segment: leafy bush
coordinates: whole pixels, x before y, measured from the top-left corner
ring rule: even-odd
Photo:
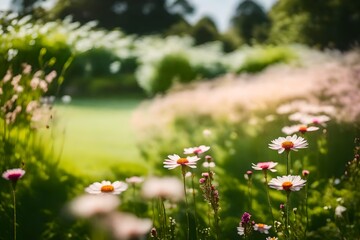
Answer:
[[[257,73],[274,64],[284,63],[288,63],[296,59],[296,54],[291,49],[284,47],[272,47],[270,46],[256,50],[245,58],[244,62],[237,71],[239,73],[245,72],[252,73]]]
[[[152,94],[157,93],[163,93],[167,90],[176,82],[182,83],[186,83],[192,81],[195,77],[195,73],[191,66],[189,62],[185,57],[180,54],[176,55],[168,55],[163,58],[157,65],[157,67],[155,71],[154,76],[151,80],[151,88]]]

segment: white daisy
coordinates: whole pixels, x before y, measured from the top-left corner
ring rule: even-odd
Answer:
[[[286,126],[282,128],[282,132],[288,135],[298,132],[305,134],[307,132],[315,131],[319,130],[319,127],[303,125],[296,125],[292,126]]]
[[[196,168],[196,162],[201,159],[200,158],[196,156],[189,156],[185,158],[181,158],[181,157],[175,154],[173,155],[168,155],[168,159],[164,159],[166,160],[163,162],[165,168],[170,169],[168,170],[173,169],[179,166],[187,166],[191,168]]]
[[[184,154],[193,154],[198,155],[203,153],[209,150],[211,148],[208,146],[202,145],[197,147],[185,148],[184,150]]]
[[[256,164],[252,163],[252,168],[256,170],[268,170],[272,172],[276,172],[278,170],[274,169],[273,168],[279,163],[273,162],[260,162]]]
[[[269,183],[268,182],[269,187],[279,190],[292,191],[299,191],[301,188],[305,186],[306,182],[307,181],[300,178],[302,177],[299,176],[295,176],[290,175],[286,176],[279,177],[281,176],[279,176],[276,178],[271,179]]]
[[[308,143],[307,142],[304,138],[300,137],[299,137],[295,134],[292,136],[288,136],[284,138],[285,137],[280,137],[274,140],[273,139],[269,145],[269,147],[270,149],[277,150],[279,154],[283,153],[285,150],[288,151],[292,150],[296,151],[299,149],[308,147]]]
[[[128,179],[127,177],[125,181],[130,184],[134,184],[141,183],[145,180],[144,179],[143,177],[133,176],[129,178]]]
[[[134,215],[127,213],[120,213],[116,212],[109,215],[105,221],[106,225],[110,227],[114,239],[124,240],[135,239],[145,239],[145,237],[150,231],[153,226],[152,220],[146,218],[144,219],[139,218]]]
[[[94,183],[85,189],[85,191],[91,194],[119,194],[126,190],[127,190],[128,186],[126,183],[120,181],[116,181],[112,183],[109,181],[102,181],[101,183],[97,182]]]
[[[259,224],[254,224],[253,228],[254,228],[255,231],[259,231],[261,233],[269,234],[269,231],[268,230],[272,227],[269,225],[263,224],[261,223],[257,223]]]
[[[148,199],[159,198],[169,199],[173,201],[178,201],[183,199],[185,195],[182,182],[177,178],[173,177],[168,177],[160,178],[156,177],[152,177],[148,179],[147,179],[142,186],[142,191],[141,189],[142,196]]]
[[[90,195],[86,194],[88,195],[83,195],[76,198],[69,203],[68,208],[69,212],[73,215],[77,217],[84,218],[92,217],[92,216],[105,214],[114,211],[120,205],[120,201],[117,196],[111,195]]]

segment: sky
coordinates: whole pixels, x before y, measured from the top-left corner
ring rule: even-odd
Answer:
[[[200,19],[201,17],[206,15],[211,17],[216,23],[218,28],[220,32],[226,31],[229,25],[230,19],[234,14],[235,9],[240,2],[240,0],[187,0],[192,3],[196,10],[192,16],[188,17],[188,21],[193,23]],[[269,9],[277,0],[255,0],[265,8],[263,9]],[[0,10],[4,10],[9,6],[10,0],[0,0]]]

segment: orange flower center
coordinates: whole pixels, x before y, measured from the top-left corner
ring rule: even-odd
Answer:
[[[177,164],[179,164],[183,165],[189,163],[188,159],[186,158],[180,158],[177,160]]]
[[[290,182],[283,182],[282,186],[284,190],[289,191],[287,190],[291,190],[289,189],[294,185]]]
[[[264,227],[265,225],[261,223],[258,223],[257,225],[259,229],[265,228]]]
[[[111,185],[105,185],[101,187],[101,192],[106,192],[104,193],[113,192],[114,191],[114,187]]]
[[[282,147],[286,150],[289,150],[294,147],[294,143],[290,141],[285,141],[282,143]]]
[[[307,126],[303,126],[305,125],[299,127],[299,132],[303,133],[307,132]]]

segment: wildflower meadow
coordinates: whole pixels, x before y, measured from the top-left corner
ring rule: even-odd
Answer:
[[[221,40],[196,45],[197,39],[191,35],[164,36],[160,34],[138,35],[100,27],[96,21],[81,23],[69,17],[53,20],[35,19],[31,15],[2,12],[0,18],[1,43],[0,90],[0,163],[2,174],[0,193],[0,239],[91,240],[177,239],[196,240],[258,239],[275,240],[319,240],[330,239],[353,240],[360,239],[360,194],[358,190],[360,163],[360,52],[356,46],[344,52],[336,49],[320,49],[300,43],[265,44],[261,43],[240,45],[231,51],[225,51]],[[114,112],[84,104],[90,97],[91,102],[112,101],[105,108]],[[76,122],[74,109],[86,108],[82,122]],[[127,98],[136,98],[136,104],[130,104],[121,109],[117,103]],[[116,129],[124,129],[132,136],[115,135]],[[126,149],[117,148],[116,142],[127,142]],[[125,114],[129,121],[122,121],[115,112]],[[89,136],[71,141],[66,136]],[[74,132],[68,133],[68,126],[75,123]],[[99,117],[93,120],[89,109]],[[123,11],[119,4],[117,11]]]

